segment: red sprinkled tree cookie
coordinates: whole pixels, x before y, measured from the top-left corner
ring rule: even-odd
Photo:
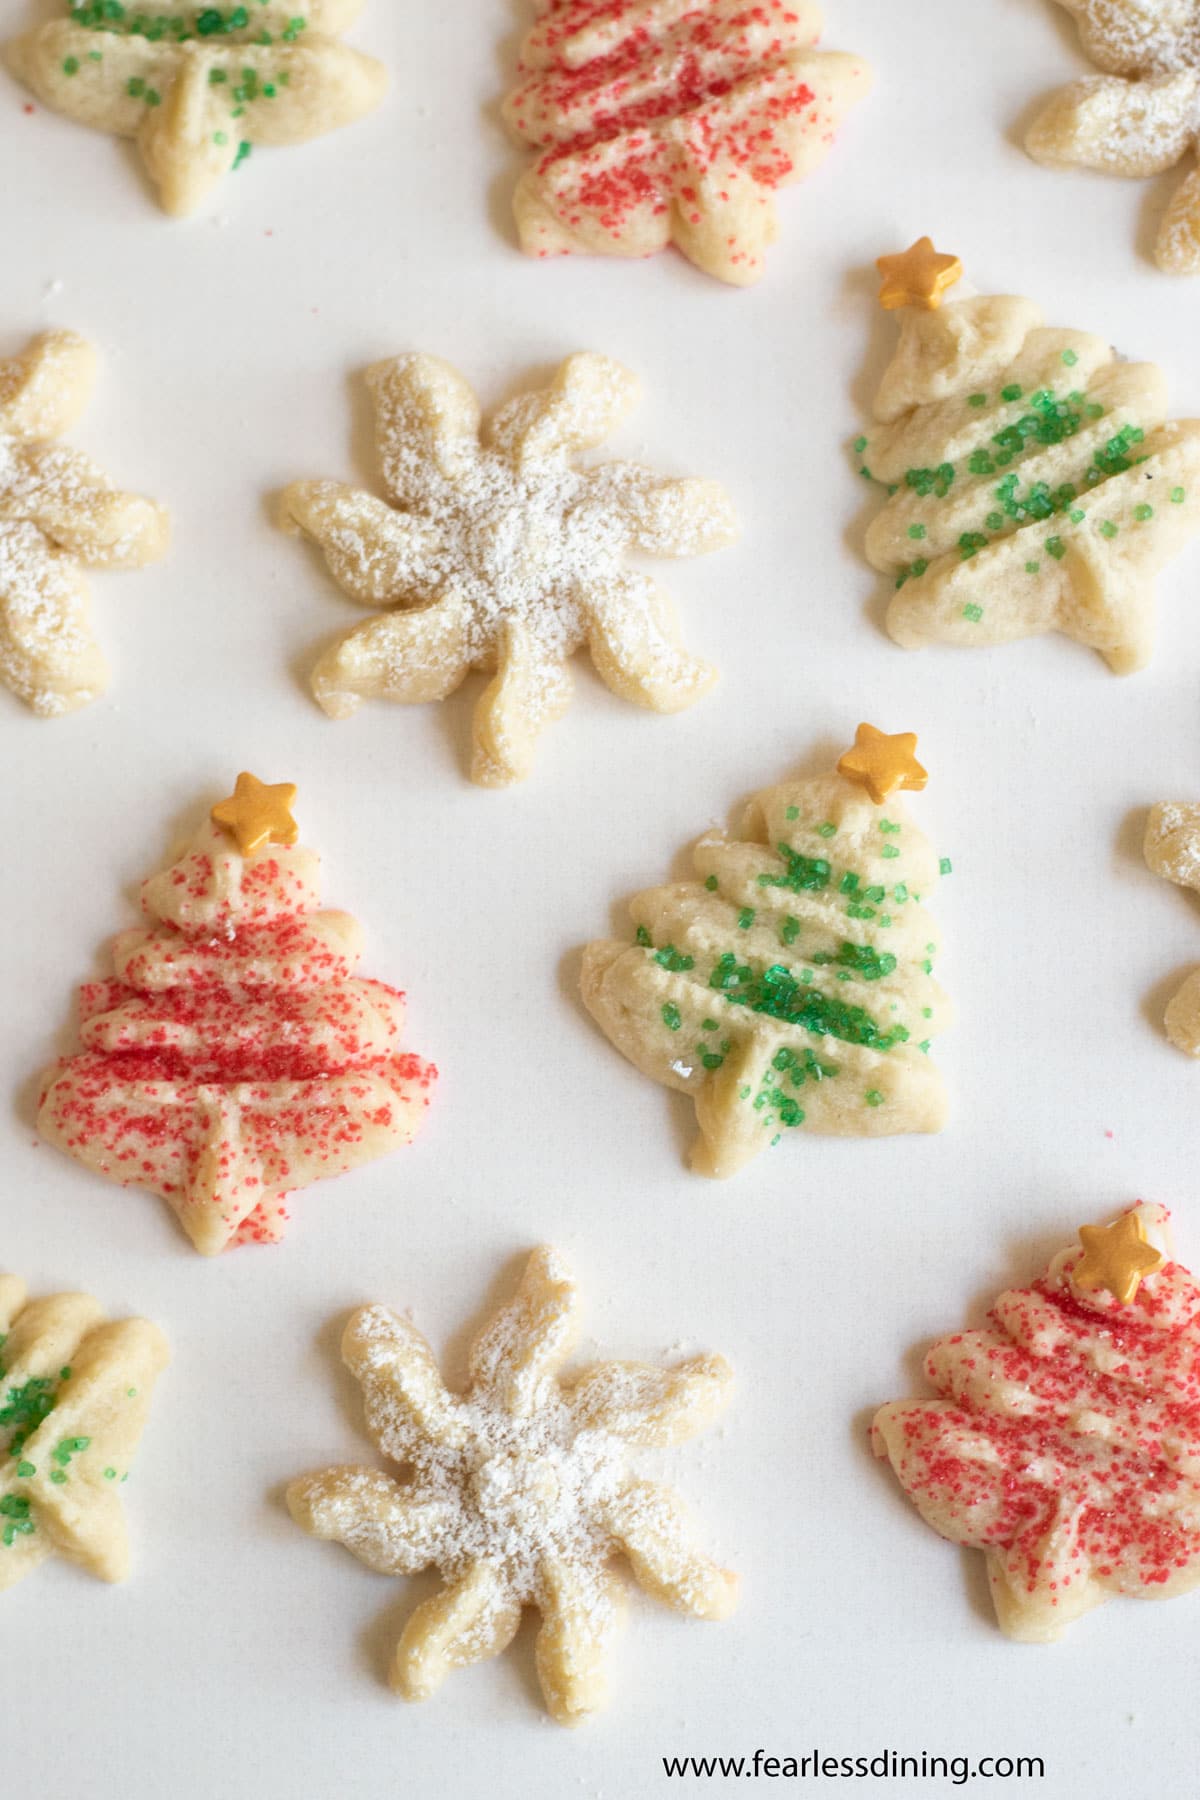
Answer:
[[[540,17],[521,49],[517,84],[505,103],[505,116],[515,135],[541,153],[515,190],[514,207],[522,249],[539,256],[573,252],[643,257],[674,243],[692,262],[719,279],[742,286],[759,279],[764,250],[777,236],[773,191],[805,176],[826,157],[843,116],[871,89],[872,72],[858,56],[816,50],[822,15],[812,0],[604,0],[541,0]]]
[[[999,1296],[985,1330],[959,1332],[934,1344],[924,1363],[938,1400],[890,1403],[877,1413],[872,1432],[876,1454],[887,1459],[928,1524],[953,1542],[985,1551],[998,1621],[1005,1634],[1026,1643],[1057,1640],[1077,1617],[1116,1594],[1172,1598],[1200,1583],[1200,1284],[1172,1258],[1166,1208],[1140,1203],[1107,1226],[1083,1226],[1079,1243],[1056,1256],[1041,1280]]]
[[[81,988],[81,1051],[50,1071],[40,1102],[38,1127],[49,1141],[116,1181],[153,1190],[169,1202],[198,1251],[213,1255],[234,1243],[275,1241],[283,1235],[286,1194],[384,1154],[416,1135],[436,1082],[435,1067],[399,1049],[405,997],[381,982],[355,978],[362,940],[357,921],[343,913],[318,910],[319,858],[295,842],[291,785],[266,786],[244,773],[178,862],[143,883],[142,906],[150,925],[122,933],[113,944],[114,977]]]

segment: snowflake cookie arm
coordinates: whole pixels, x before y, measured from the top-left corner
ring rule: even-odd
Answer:
[[[363,1387],[368,1427],[377,1444],[393,1461],[406,1462],[420,1442],[458,1448],[467,1440],[460,1402],[445,1387],[432,1352],[422,1334],[407,1320],[384,1307],[372,1304],[353,1314],[342,1341],[342,1361]]]
[[[1059,4],[1076,17],[1081,45],[1088,58],[1107,73],[1133,75],[1165,72],[1187,60],[1191,28],[1195,19],[1195,0],[1057,0]]]
[[[439,546],[439,532],[425,521],[400,512],[374,496],[331,480],[293,482],[284,493],[281,505],[282,529],[302,533],[322,547],[330,572],[343,590],[359,604],[374,606],[394,605],[420,596],[432,580],[432,560]]]
[[[56,717],[81,708],[97,698],[108,685],[108,667],[91,629],[87,586],[72,558],[55,550],[32,524],[0,527],[0,680],[39,717]]]
[[[576,352],[564,360],[547,387],[517,396],[494,414],[486,431],[490,446],[520,466],[547,458],[564,460],[572,454],[600,446],[637,405],[641,392],[636,376],[613,358],[594,352]]]
[[[1196,98],[1200,87],[1200,75],[1187,69],[1177,74],[1130,82],[1116,78],[1087,78],[1060,89],[1030,127],[1025,145],[1032,158],[1049,167],[1078,167],[1137,178],[1155,175],[1175,165],[1196,137]]]
[[[542,1619],[536,1643],[536,1664],[542,1693],[551,1714],[559,1724],[576,1725],[605,1706],[608,1698],[610,1655],[627,1611],[624,1590],[608,1570],[580,1566],[560,1558],[546,1558],[539,1571],[538,1604]]]
[[[413,1497],[405,1488],[380,1471],[355,1466],[335,1466],[289,1484],[286,1502],[294,1522],[314,1538],[340,1543],[365,1565],[379,1574],[396,1575],[419,1573],[435,1561],[439,1540],[448,1522],[448,1508],[436,1502]]]
[[[630,1445],[660,1447],[679,1445],[704,1431],[726,1409],[732,1394],[733,1372],[727,1361],[719,1355],[701,1355],[671,1368],[631,1362],[606,1362],[584,1370],[572,1385],[569,1397],[573,1415],[580,1428],[605,1430]]]
[[[490,1561],[482,1560],[471,1565],[465,1574],[415,1610],[406,1626],[395,1651],[389,1674],[390,1685],[406,1699],[417,1701],[429,1698],[442,1684],[452,1670],[497,1656],[512,1642],[520,1623],[521,1607],[512,1594],[501,1571]]]
[[[1151,808],[1144,840],[1144,858],[1151,871],[1177,885],[1200,892],[1200,805],[1181,803],[1160,803]],[[1200,968],[1191,973],[1168,1003],[1164,1015],[1164,1027],[1171,1042],[1185,1053],[1194,1057],[1200,1056]]]
[[[472,1387],[479,1389],[512,1416],[526,1419],[545,1402],[558,1371],[573,1349],[580,1331],[580,1306],[578,1292],[562,1257],[553,1247],[542,1245],[529,1255],[515,1295],[482,1331],[471,1349],[469,1364]]]
[[[647,1481],[630,1480],[606,1506],[606,1523],[629,1562],[639,1586],[669,1607],[703,1619],[720,1620],[732,1615],[739,1598],[739,1578],[721,1567],[697,1548],[695,1524],[682,1498],[672,1489]]]
[[[310,679],[314,697],[330,718],[351,717],[365,697],[408,703],[443,699],[459,686],[471,668],[468,608],[461,598],[450,591],[431,606],[390,613],[363,623],[337,641],[316,664]]]
[[[17,475],[14,492],[6,494],[0,486],[0,519],[23,519],[34,523],[53,543],[88,566],[100,569],[126,569],[140,567],[163,556],[169,546],[170,517],[166,507],[145,497],[120,491],[88,457],[58,445],[32,445],[16,451]]]
[[[618,697],[653,711],[667,713],[685,709],[709,691],[720,677],[715,666],[692,656],[679,645],[677,613],[668,595],[639,571],[627,571],[585,587],[580,596],[588,619],[588,649],[597,674]]]
[[[28,441],[44,441],[61,435],[79,419],[90,397],[96,373],[96,355],[88,341],[70,330],[53,330],[37,335],[18,356],[0,362],[0,433]]]
[[[439,498],[470,474],[479,457],[480,408],[474,392],[462,375],[447,361],[427,354],[411,353],[378,363],[368,370],[367,381],[375,409],[377,442],[385,485],[392,499],[399,505],[430,505],[430,477],[435,481],[434,495]]]
[[[574,687],[566,661],[546,648],[521,620],[510,617],[500,628],[494,645],[498,671],[481,696],[474,713],[471,779],[480,786],[500,788],[525,780],[532,770],[537,742],[542,732],[566,713]]]

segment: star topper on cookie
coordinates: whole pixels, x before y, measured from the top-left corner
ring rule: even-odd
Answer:
[[[1071,1272],[1071,1281],[1076,1288],[1085,1292],[1108,1291],[1122,1307],[1132,1305],[1142,1281],[1165,1266],[1166,1257],[1149,1242],[1139,1211],[1129,1211],[1109,1225],[1084,1225],[1078,1235],[1085,1254]]]
[[[210,812],[213,822],[234,837],[241,855],[248,856],[271,841],[291,848],[298,842],[298,826],[291,812],[298,790],[292,783],[266,784],[247,771],[238,774],[233,795],[214,805]]]
[[[930,237],[924,235],[903,252],[877,258],[876,266],[882,278],[878,304],[886,311],[915,306],[928,311],[938,310],[947,290],[960,281],[963,271],[958,256],[937,252]]]
[[[839,759],[836,769],[844,778],[866,789],[873,802],[879,806],[896,789],[922,791],[927,784],[928,773],[915,757],[917,738],[915,733],[886,734],[865,721],[858,726],[854,746]]]

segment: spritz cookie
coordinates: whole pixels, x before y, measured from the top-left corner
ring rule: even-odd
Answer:
[[[330,717],[346,718],[367,698],[413,703],[445,699],[473,669],[495,673],[475,707],[471,779],[487,787],[507,786],[529,775],[540,733],[567,710],[571,692],[569,658],[586,644],[599,676],[620,697],[658,712],[674,712],[690,705],[712,686],[717,672],[680,647],[674,607],[662,588],[625,561],[630,550],[657,557],[702,554],[733,542],[739,532],[731,501],[714,481],[665,478],[629,462],[576,466],[579,454],[602,444],[638,402],[636,377],[606,356],[581,352],[564,361],[550,386],[524,393],[495,412],[481,434],[480,407],[469,385],[451,365],[433,356],[406,354],[369,371],[385,499],[332,481],[298,481],[283,496],[284,527],[304,532],[322,547],[334,579],[360,605],[388,609],[343,637],[321,660],[312,675],[313,694]]]
[[[0,363],[0,681],[41,717],[55,717],[87,705],[107,687],[108,669],[91,629],[85,569],[137,568],[164,555],[170,537],[167,509],[150,500],[120,491],[89,458],[56,442],[82,414],[94,383],[96,359],[90,344],[71,331],[55,330],[38,335],[18,357]]]
[[[29,1301],[22,1281],[0,1273],[0,1590],[13,1585],[56,1554],[109,1583],[124,1580],[130,1558],[121,1490],[143,1435],[155,1382],[170,1359],[163,1333],[145,1319],[107,1320],[99,1304],[86,1294],[66,1293]]]
[[[226,174],[241,165],[256,145],[283,146],[301,143],[353,122],[377,107],[388,85],[384,66],[338,41],[362,9],[362,0],[301,0],[301,12],[269,0],[206,7],[195,0],[156,0],[148,11],[127,0],[71,0],[68,17],[45,22],[7,45],[8,66],[47,106],[95,129],[135,141],[165,211],[178,216],[193,212]]]
[[[933,1344],[924,1364],[937,1400],[889,1403],[874,1419],[873,1441],[928,1524],[952,1542],[984,1551],[999,1626],[1011,1639],[1041,1643],[1058,1639],[1079,1616],[1115,1595],[1169,1599],[1200,1583],[1200,1284],[1173,1259],[1165,1207],[1139,1204],[1110,1224],[1087,1226],[1031,1286],[1001,1293],[983,1330],[957,1331]]]
[[[362,930],[349,914],[319,910],[319,857],[297,843],[291,784],[266,785],[244,772],[178,861],[142,884],[142,908],[149,924],[121,933],[112,946],[113,975],[80,989],[81,1052],[63,1059],[48,1073],[39,1104],[38,1127],[47,1140],[112,1180],[154,1191],[168,1202],[197,1251],[211,1256],[234,1244],[277,1241],[284,1233],[287,1194],[372,1160],[411,1140],[423,1121],[436,1080],[437,1069],[399,1047],[406,1003],[399,990],[354,975],[362,950]]]
[[[880,258],[882,306],[904,308],[898,348],[876,394],[875,421],[854,445],[861,476],[883,485],[889,498],[866,532],[866,557],[894,584],[886,626],[905,649],[937,642],[981,648],[1056,630],[1100,652],[1117,674],[1136,671],[1150,659],[1154,636],[1153,579],[1200,528],[1200,420],[1168,421],[1165,377],[1154,364],[1123,362],[1105,340],[1080,330],[1046,327],[1034,302],[1014,296],[955,296],[958,259],[938,254],[926,237],[902,254]]]
[[[1038,116],[1025,139],[1028,152],[1049,167],[1080,168],[1141,179],[1157,175],[1194,156],[1200,139],[1200,9],[1195,0],[1058,0],[1077,19],[1083,51],[1105,75],[1081,79],[1061,89]],[[1200,172],[1193,167],[1176,189],[1156,232],[1155,260],[1168,273],[1193,274],[1200,270]]]
[[[695,878],[642,892],[630,904],[635,941],[594,941],[584,951],[581,987],[586,1006],[611,1041],[643,1074],[693,1097],[700,1134],[691,1161],[697,1173],[730,1176],[765,1148],[798,1131],[857,1137],[940,1131],[947,1115],[943,1082],[929,1055],[932,1040],[950,1020],[950,1006],[933,975],[938,933],[923,903],[951,864],[935,854],[894,793],[926,785],[913,734],[886,734],[865,723],[833,773],[769,788],[752,803],[740,838],[710,830],[694,847]]]
[[[343,1361],[363,1387],[367,1428],[385,1458],[408,1471],[403,1482],[377,1468],[336,1466],[292,1483],[287,1500],[296,1522],[314,1536],[342,1543],[367,1566],[383,1575],[410,1575],[432,1566],[443,1577],[441,1590],[414,1610],[398,1641],[389,1672],[392,1687],[410,1701],[430,1698],[452,1670],[498,1655],[512,1643],[526,1605],[541,1613],[536,1665],[547,1707],[559,1722],[573,1725],[606,1704],[610,1656],[624,1613],[624,1589],[610,1565],[622,1557],[643,1590],[667,1605],[701,1619],[724,1619],[737,1605],[738,1580],[699,1549],[696,1528],[678,1493],[629,1470],[629,1449],[678,1445],[701,1433],[724,1410],[731,1392],[732,1372],[721,1356],[701,1355],[667,1368],[632,1362],[600,1363],[563,1375],[581,1328],[577,1290],[561,1253],[545,1246],[531,1254],[516,1294],[474,1341],[465,1394],[446,1391],[430,1347],[406,1317],[374,1304],[353,1314],[342,1340]]]
[[[774,191],[804,178],[823,161],[845,114],[871,90],[873,74],[860,57],[817,49],[823,19],[814,0],[769,0],[753,7],[721,0],[615,0],[599,8],[588,0],[542,0],[540,17],[521,47],[517,85],[505,101],[505,116],[514,134],[539,153],[514,193],[514,209],[522,249],[540,257],[574,252],[641,258],[674,243],[695,265],[726,282],[746,286],[763,274],[765,250],[778,236]]]

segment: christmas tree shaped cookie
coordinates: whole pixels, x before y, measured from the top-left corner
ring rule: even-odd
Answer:
[[[1144,840],[1144,854],[1147,865],[1153,872],[1182,887],[1200,893],[1200,805],[1193,803],[1161,803],[1151,808]],[[1190,975],[1167,1005],[1163,1021],[1167,1034],[1175,1046],[1191,1056],[1200,1056],[1200,972],[1200,968]]]
[[[1082,1614],[1116,1594],[1168,1599],[1200,1583],[1200,1284],[1172,1258],[1165,1208],[1140,1203],[1108,1226],[1088,1226],[1030,1287],[1001,1293],[984,1330],[956,1332],[932,1345],[924,1367],[939,1399],[888,1404],[876,1416],[872,1439],[927,1522],[952,1542],[985,1551],[998,1622],[1007,1636],[1026,1642],[1051,1642]]]
[[[763,271],[765,249],[777,237],[774,190],[805,177],[825,158],[844,115],[871,90],[872,73],[860,57],[817,50],[822,15],[812,0],[770,0],[756,7],[730,6],[727,0],[616,0],[600,8],[574,0],[546,0],[521,52],[517,86],[505,102],[505,117],[515,135],[540,153],[515,190],[514,208],[522,249],[539,256],[575,252],[642,257],[674,243],[696,265],[720,279],[740,286],[756,281]]]
[[[379,104],[388,82],[383,66],[338,41],[361,10],[361,0],[302,0],[301,12],[268,0],[213,7],[190,0],[158,0],[146,11],[125,0],[80,0],[70,4],[68,17],[47,21],[6,47],[11,71],[46,105],[93,128],[135,140],[166,212],[180,216],[194,211],[223,176],[242,162],[254,145],[295,145],[352,123]]]
[[[741,839],[710,831],[694,847],[696,878],[643,892],[631,904],[636,942],[594,941],[583,954],[582,991],[585,1003],[608,1037],[645,1075],[693,1096],[700,1133],[692,1161],[698,1173],[731,1175],[762,1149],[799,1130],[846,1137],[940,1131],[947,1111],[942,1079],[928,1057],[932,1040],[949,1020],[949,1005],[932,974],[938,934],[923,904],[949,863],[939,860],[893,794],[926,785],[912,734],[888,735],[862,724],[855,744],[830,775],[778,784],[753,801]]]
[[[399,1047],[405,1000],[396,989],[353,975],[361,953],[361,928],[347,914],[318,910],[319,858],[297,844],[290,785],[267,787],[244,773],[180,860],[142,885],[142,906],[150,924],[121,934],[113,944],[114,977],[81,988],[81,1050],[49,1072],[39,1105],[39,1129],[50,1142],[116,1181],[153,1190],[169,1202],[197,1250],[212,1255],[235,1243],[276,1241],[284,1232],[286,1194],[377,1157],[411,1140],[423,1120],[437,1070]]]
[[[638,401],[637,379],[610,358],[585,352],[566,359],[549,386],[518,397],[494,413],[482,438],[479,406],[469,385],[448,363],[427,355],[405,355],[370,370],[383,479],[391,504],[333,481],[299,481],[284,495],[284,528],[303,531],[322,547],[335,580],[360,604],[392,608],[344,636],[317,665],[313,693],[330,717],[347,718],[366,697],[417,703],[448,697],[473,669],[494,672],[475,709],[472,780],[494,788],[523,780],[531,770],[538,736],[569,706],[569,657],[586,644],[600,678],[620,697],[661,713],[687,708],[713,684],[717,672],[681,649],[672,601],[646,574],[625,565],[628,551],[659,557],[699,554],[728,545],[739,530],[730,501],[714,481],[666,479],[630,462],[576,468],[577,454],[602,444]]]
[[[560,1253],[545,1246],[531,1255],[516,1294],[474,1341],[465,1395],[445,1389],[430,1347],[406,1318],[375,1304],[354,1314],[343,1336],[342,1359],[364,1389],[367,1427],[385,1457],[408,1470],[403,1482],[378,1469],[336,1466],[292,1483],[287,1499],[295,1522],[315,1537],[340,1542],[371,1569],[394,1577],[436,1567],[444,1586],[415,1610],[400,1637],[390,1671],[391,1686],[410,1701],[430,1698],[452,1670],[498,1655],[513,1641],[526,1605],[541,1613],[536,1666],[547,1706],[559,1723],[576,1724],[606,1703],[608,1660],[622,1621],[624,1589],[609,1565],[622,1555],[643,1590],[674,1609],[702,1619],[724,1619],[736,1607],[738,1580],[699,1549],[696,1529],[678,1493],[629,1469],[630,1448],[676,1446],[699,1434],[725,1409],[733,1376],[723,1357],[702,1354],[669,1368],[630,1362],[598,1363],[565,1377],[561,1371],[580,1334],[577,1288]]]
[[[43,718],[77,710],[97,697],[107,685],[107,668],[91,630],[83,568],[117,569],[138,567],[164,554],[170,533],[166,510],[152,501],[120,491],[90,459],[55,442],[77,419],[87,403],[95,373],[95,356],[88,342],[70,331],[41,333],[18,357],[0,363],[0,681]]]
[[[1104,75],[1082,79],[1061,89],[1038,116],[1026,137],[1026,148],[1036,160],[1051,167],[1075,167],[1134,178],[1156,176],[1195,154],[1200,138],[1200,9],[1195,0],[1058,0],[1077,17],[1083,50]],[[1193,274],[1200,270],[1200,172],[1193,168],[1176,190],[1158,228],[1154,258],[1169,273]]]
[[[926,238],[900,256],[882,258],[882,305],[905,308],[898,349],[882,380],[875,406],[876,423],[855,443],[862,475],[886,486],[889,499],[866,533],[866,556],[895,584],[886,622],[895,641],[910,649],[935,641],[982,647],[1056,630],[1100,651],[1116,673],[1134,672],[1150,660],[1154,631],[1153,578],[1200,528],[1200,420],[1168,421],[1165,380],[1156,365],[1121,362],[1104,340],[1081,331],[1047,327],[1033,302],[1008,295],[942,299],[959,270],[956,259],[939,256]]]
[[[154,1384],[170,1357],[160,1330],[144,1319],[106,1320],[101,1307],[86,1294],[61,1294],[31,1301],[17,1277],[0,1273],[0,1590],[13,1585],[55,1554],[107,1581],[121,1581],[128,1572],[129,1552],[120,1490],[143,1434]]]

